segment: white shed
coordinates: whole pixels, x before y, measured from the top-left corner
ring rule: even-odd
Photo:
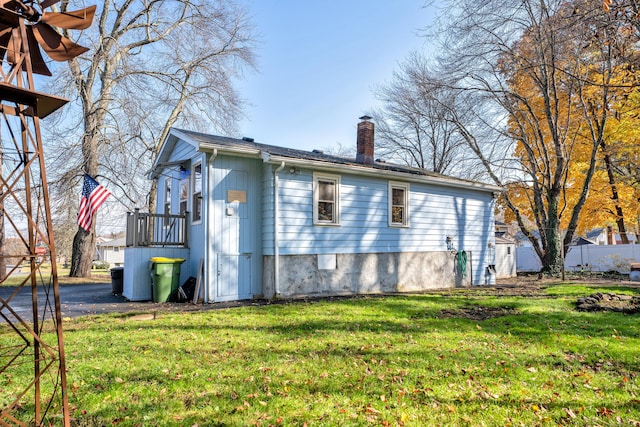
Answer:
[[[516,241],[504,236],[500,237],[496,236],[495,239],[495,262],[496,278],[509,278],[517,276],[516,263]]]

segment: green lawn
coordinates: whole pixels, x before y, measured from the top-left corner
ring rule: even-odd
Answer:
[[[69,277],[69,268],[64,268],[58,265],[58,283],[62,285],[96,283],[110,283],[111,279],[109,269],[91,269],[91,278],[83,278]],[[2,284],[4,286],[18,286],[24,283],[30,286],[28,275],[30,272],[30,266],[24,263],[17,271],[13,272],[10,276],[6,277]],[[51,270],[49,265],[43,265],[40,269],[40,274],[35,274],[39,283],[47,283],[51,278]]]
[[[155,320],[138,320],[130,315],[87,317],[65,322],[69,392],[75,426],[223,426],[306,426],[361,425],[419,426],[430,425],[478,426],[640,425],[640,332],[638,315],[611,313],[583,313],[572,310],[577,297],[599,290],[578,285],[555,285],[528,296],[496,296],[480,291],[403,296],[358,298],[245,307],[182,314],[158,312]],[[638,293],[638,289],[619,289],[615,292]]]

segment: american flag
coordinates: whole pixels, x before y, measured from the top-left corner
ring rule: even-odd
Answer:
[[[112,193],[90,176],[85,173],[78,217],[78,225],[87,231],[90,231],[92,223],[93,216],[100,206]]]

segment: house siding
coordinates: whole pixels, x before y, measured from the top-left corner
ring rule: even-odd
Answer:
[[[375,164],[370,168],[339,160],[325,159],[312,153],[289,157],[290,151],[219,137],[211,137],[179,131],[170,136],[154,173],[161,191],[166,174],[173,177],[172,206],[175,213],[179,207],[179,165],[190,166],[196,158],[203,162],[203,220],[201,224],[191,224],[189,261],[184,265],[195,274],[200,260],[205,259],[205,302],[262,297],[293,297],[312,294],[342,294],[388,292],[406,292],[494,283],[496,277],[486,267],[495,264],[494,205],[493,192],[500,188],[436,176],[431,179],[414,170]],[[339,177],[338,224],[314,225],[314,173]],[[407,190],[408,223],[390,224],[389,192],[391,183]],[[278,172],[277,201],[276,205],[274,174],[283,160],[285,166]],[[158,208],[162,207],[164,192],[158,191]],[[447,236],[452,239],[452,248],[447,247]],[[187,209],[192,210],[190,196]]]
[[[302,170],[292,174],[285,169],[279,174],[279,244],[281,256],[329,254],[403,253],[415,253],[441,251],[447,252],[446,237],[451,235],[455,249],[472,253],[470,268],[473,284],[483,284],[492,279],[486,276],[486,266],[495,263],[486,248],[487,242],[493,242],[493,196],[486,192],[460,190],[407,181],[410,185],[409,200],[409,227],[389,227],[388,222],[388,180],[341,174],[339,226],[313,225],[313,174],[311,170]],[[265,255],[273,255],[273,234],[265,237]],[[265,191],[264,205],[269,200]]]
[[[270,164],[263,164],[262,171],[262,249],[264,255],[274,255],[274,174],[275,168]]]
[[[188,244],[186,262],[181,265],[181,277],[197,276],[200,259],[204,258],[204,220],[194,225],[190,215],[186,222],[189,224],[188,231]],[[166,180],[171,180],[171,213],[175,214],[179,213],[180,207],[180,166],[174,166],[165,168],[162,175],[158,180],[158,190],[157,194],[156,213],[160,214],[164,213],[165,195],[165,191]],[[167,161],[170,162],[184,162],[184,166],[190,170],[191,164],[200,161],[206,166],[206,159],[204,154],[196,151],[195,147],[183,141],[179,140]],[[189,193],[187,200],[187,211],[192,212],[192,200],[191,195],[192,189],[190,180]],[[206,178],[207,170],[203,166],[203,184],[206,183]]]
[[[189,225],[188,232],[188,243],[190,255],[185,265],[189,268],[190,276],[197,277],[200,260],[204,261],[205,255],[205,221],[204,217],[198,222],[194,224],[192,215],[193,209],[193,203],[192,196],[193,190],[192,186],[193,184],[190,176],[189,194],[188,196],[187,209],[189,213],[187,221]],[[208,174],[206,166],[207,159],[203,153],[199,153],[194,150],[188,149],[185,153],[191,153],[190,163],[189,167],[192,173],[191,167],[194,163],[201,162],[202,168],[202,195],[207,194],[206,189]],[[204,206],[207,200],[203,198],[202,205],[203,203],[202,212],[204,212]],[[176,204],[179,204],[179,197],[176,197]],[[176,182],[174,187],[178,188],[178,182]]]

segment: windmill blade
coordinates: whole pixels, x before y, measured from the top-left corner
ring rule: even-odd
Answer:
[[[45,62],[33,31],[29,31],[31,30],[28,26],[26,30],[31,65],[33,73],[48,76],[52,76],[50,71]]]
[[[0,20],[4,25],[8,25],[13,27],[18,26],[20,17],[18,13],[11,9],[7,8],[8,5],[4,4],[0,4]]]
[[[41,22],[57,27],[65,29],[72,29],[83,30],[89,27],[91,24],[95,15],[96,5],[94,5],[81,10],[62,12],[44,12],[41,19]]]
[[[88,48],[79,45],[67,38],[59,34],[48,25],[41,23],[30,26],[33,30],[33,34],[40,45],[50,58],[57,61],[66,61],[74,58],[89,50]]]
[[[40,6],[43,10],[44,9],[57,3],[61,1],[62,0],[45,0],[41,2],[40,1]]]

